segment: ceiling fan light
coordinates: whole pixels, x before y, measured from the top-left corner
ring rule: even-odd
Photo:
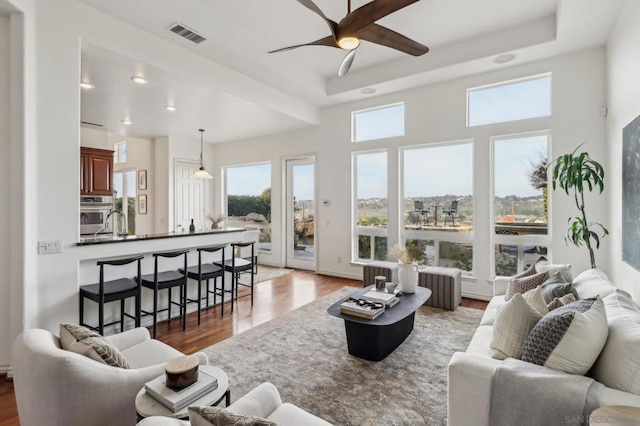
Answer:
[[[339,47],[345,50],[352,50],[358,47],[360,43],[360,41],[358,38],[350,36],[345,36],[337,40],[337,43]]]

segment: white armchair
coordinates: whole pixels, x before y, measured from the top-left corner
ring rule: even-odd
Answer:
[[[14,384],[20,422],[21,426],[66,425],[132,425],[136,423],[135,396],[147,381],[163,374],[165,363],[184,354],[157,340],[151,338],[147,329],[140,327],[104,338],[118,348],[130,366],[129,370],[102,364],[87,357],[61,348],[59,338],[47,330],[30,328],[17,337],[13,347],[13,358]],[[197,353],[201,364],[207,364],[206,353]]]

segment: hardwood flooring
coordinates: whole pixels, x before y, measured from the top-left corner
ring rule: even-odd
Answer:
[[[249,297],[242,298],[234,308],[234,313],[231,315],[229,302],[224,307],[224,317],[220,316],[220,306],[201,311],[201,325],[197,325],[197,313],[192,313],[187,316],[186,331],[182,332],[182,323],[176,319],[158,325],[157,338],[184,353],[192,353],[205,348],[258,325],[283,315],[345,286],[361,287],[361,281],[326,276],[304,271],[296,271],[285,276],[257,284],[254,289],[254,305],[252,309]],[[13,382],[3,376],[0,380],[0,426],[15,426],[19,425]],[[485,309],[488,302],[463,298],[462,306],[478,309]]]

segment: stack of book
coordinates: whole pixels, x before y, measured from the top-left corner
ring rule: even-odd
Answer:
[[[146,383],[145,384],[145,390],[148,395],[156,400],[166,407],[175,412],[179,411],[186,407],[207,393],[212,391],[218,387],[217,379],[209,374],[201,370],[198,375],[198,380],[191,385],[179,391],[175,391],[166,386],[166,375],[160,376]]]
[[[363,299],[373,302],[377,302],[385,304],[386,308],[390,308],[394,306],[399,302],[399,298],[395,294],[377,291],[369,291],[361,296],[359,296]]]
[[[363,305],[358,303],[354,301],[347,300],[340,305],[340,313],[354,316],[367,319],[374,319],[383,313],[385,309],[384,304],[380,307],[376,308],[369,305]]]

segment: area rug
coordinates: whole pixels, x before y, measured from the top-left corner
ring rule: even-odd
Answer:
[[[254,284],[283,276],[293,272],[293,269],[281,268],[274,267],[263,265],[258,265],[257,273],[254,277]],[[240,277],[240,282],[244,284],[250,284],[250,276],[247,274],[242,274]]]
[[[262,382],[270,381],[279,389],[283,401],[292,403],[336,425],[446,425],[447,363],[454,352],[465,350],[482,315],[482,311],[459,306],[454,312],[423,306],[416,313],[414,331],[395,351],[382,361],[374,362],[363,360],[348,354],[343,320],[330,316],[326,311],[331,304],[357,289],[352,287],[345,287],[283,316],[205,349],[211,364],[221,367],[229,375],[232,402]]]

